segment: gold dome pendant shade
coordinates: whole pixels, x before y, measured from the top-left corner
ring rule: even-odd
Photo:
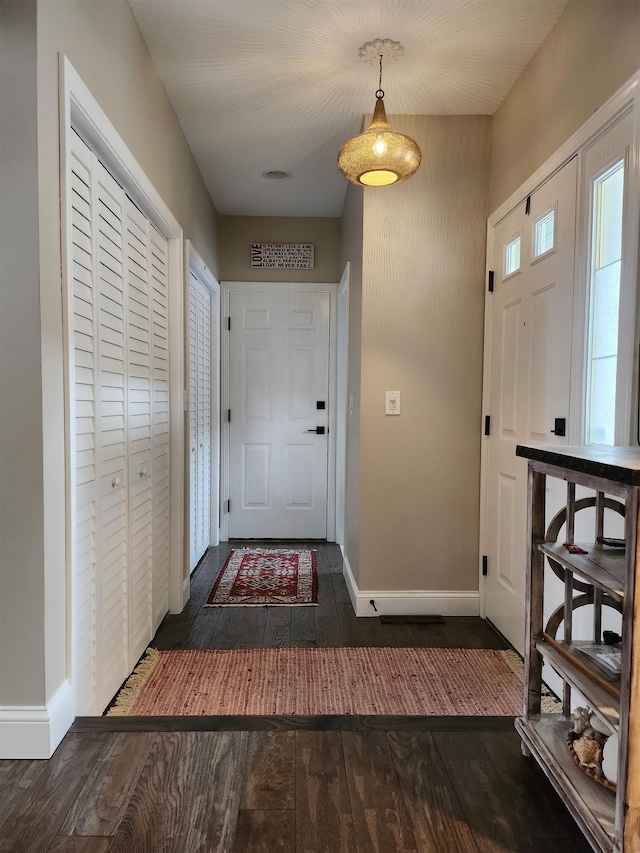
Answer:
[[[376,103],[369,129],[347,141],[342,147],[338,156],[338,168],[342,175],[352,183],[365,186],[385,186],[407,180],[417,171],[421,162],[421,152],[419,147],[411,137],[393,130],[387,121],[383,98],[384,94],[380,86],[376,92]],[[380,85],[382,76],[382,56],[380,56]]]
[[[374,114],[368,130],[347,141],[342,147],[338,156],[338,167],[343,176],[352,183],[367,186],[384,186],[407,180],[417,171],[421,162],[421,151],[413,139],[392,129],[387,120],[382,96],[377,95],[377,99]]]

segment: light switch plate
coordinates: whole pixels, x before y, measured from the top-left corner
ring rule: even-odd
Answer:
[[[400,391],[385,391],[385,415],[400,415]]]

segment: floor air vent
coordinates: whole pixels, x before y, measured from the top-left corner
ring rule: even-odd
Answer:
[[[379,618],[381,624],[445,624],[445,618],[439,615],[381,615]]]

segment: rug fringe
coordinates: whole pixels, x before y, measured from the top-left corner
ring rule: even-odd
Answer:
[[[501,650],[501,654],[509,667],[519,678],[524,683],[524,664],[523,660],[518,653],[511,649]]]
[[[543,682],[541,694],[541,713],[562,713],[562,704]],[[524,662],[518,653],[513,650],[509,649],[501,651],[501,653],[510,669],[518,676],[522,683],[524,683]]]
[[[153,672],[160,660],[161,653],[153,648],[148,648],[127,680],[117,695],[114,705],[108,710],[106,716],[126,716],[130,714],[133,706],[141,690]]]

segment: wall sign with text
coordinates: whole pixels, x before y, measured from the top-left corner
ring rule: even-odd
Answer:
[[[314,269],[314,244],[285,244],[263,243],[251,243],[251,268],[276,269]]]

